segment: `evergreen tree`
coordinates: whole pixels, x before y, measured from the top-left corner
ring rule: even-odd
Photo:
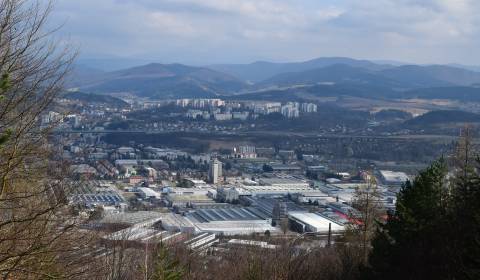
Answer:
[[[413,182],[407,182],[398,195],[395,213],[390,213],[387,222],[379,225],[379,229],[376,236],[372,242],[373,249],[369,259],[370,266],[364,273],[366,279],[454,279],[455,266],[449,254],[449,245],[451,237],[449,225],[448,209],[447,204],[449,195],[447,180],[447,166],[443,159],[436,162],[417,176]]]
[[[157,253],[155,257],[154,266],[153,277],[150,279],[159,280],[181,280],[184,276],[184,272],[178,260],[172,258],[168,250],[165,246],[161,245],[157,248]]]
[[[450,165],[452,171],[447,173],[447,165],[443,159],[437,162],[419,174],[412,183],[408,182],[401,191],[398,196],[395,214],[390,214],[386,224],[381,224],[375,238],[372,243],[373,249],[369,259],[370,267],[364,272],[367,279],[419,279],[423,278],[436,279],[480,279],[480,158],[475,155],[471,128],[465,127],[462,132]]]

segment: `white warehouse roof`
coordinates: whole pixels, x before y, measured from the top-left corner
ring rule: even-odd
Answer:
[[[314,213],[298,212],[290,212],[288,215],[295,220],[304,224],[305,224],[314,229],[313,231],[318,232],[328,232],[330,222],[331,224],[331,228],[332,232],[339,231],[343,231],[345,227],[328,219]]]
[[[142,195],[143,196],[147,198],[157,198],[157,199],[161,198],[161,194],[149,188],[143,187],[139,187],[138,190]]]
[[[274,227],[272,227],[269,220],[252,220],[248,221],[217,221],[205,223],[195,223],[198,232],[207,232],[220,234],[227,235],[247,235],[253,233],[263,233],[268,230],[273,233],[278,230]]]
[[[406,173],[402,172],[397,172],[385,170],[381,170],[380,173],[384,181],[385,181],[388,183],[396,183],[400,184],[404,183],[408,180],[410,180],[409,176]]]

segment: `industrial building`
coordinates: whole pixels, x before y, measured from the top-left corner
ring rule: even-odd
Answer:
[[[140,243],[161,243],[166,244],[184,241],[183,242],[188,248],[194,252],[201,253],[219,241],[213,233],[201,233],[190,238],[190,233],[194,233],[194,231],[184,230],[180,231],[170,230],[161,230],[156,225],[160,223],[163,227],[163,222],[167,216],[162,215],[160,216],[137,223],[127,228],[103,236],[105,240],[115,241],[119,240]]]
[[[314,190],[310,187],[302,184],[298,184],[300,185],[282,186],[263,185],[255,186],[245,186],[237,187],[236,190],[243,190],[243,192],[254,196],[257,195],[269,195],[267,194],[275,195],[273,194],[280,195],[284,195],[302,192],[305,191],[310,191]]]
[[[183,216],[178,214],[170,213],[162,213],[161,216],[161,225],[165,230],[172,231],[177,232],[175,231],[180,231],[186,233],[194,233],[195,231],[195,226],[192,222],[188,220]]]
[[[135,212],[125,212],[105,215],[101,220],[97,222],[98,225],[103,224],[119,224],[132,226],[136,224],[144,223],[145,222],[154,220],[159,221],[163,214],[158,212],[152,211],[137,211]]]
[[[141,198],[146,199],[161,199],[161,194],[157,192],[152,189],[144,187],[141,187],[137,188],[139,194]]]
[[[227,236],[238,235],[248,235],[254,233],[264,233],[267,231],[274,233],[278,232],[279,230],[271,225],[271,222],[267,220],[250,220],[246,221],[218,221],[206,223],[199,223],[195,224],[196,229],[200,232],[214,233]]]
[[[245,197],[243,200],[252,207],[256,208],[259,212],[263,213],[264,217],[273,217],[274,213],[274,209],[276,205],[280,202],[285,203],[287,213],[288,212],[296,211],[299,212],[306,210],[291,201],[282,201],[278,199],[267,197]]]
[[[216,221],[237,221],[260,220],[265,220],[270,218],[271,216],[264,212],[260,211],[256,208],[252,207],[234,207],[236,208],[221,209],[200,209],[188,214],[187,218],[193,222],[198,222],[202,223]]]
[[[222,162],[217,159],[212,159],[210,163],[209,172],[209,179],[210,183],[216,184],[221,180],[222,172]]]
[[[228,241],[228,245],[233,246],[243,247],[247,246],[252,247],[257,247],[263,249],[275,249],[279,247],[278,245],[269,244],[268,242],[263,241],[249,240],[235,239],[231,239]]]
[[[397,172],[385,170],[380,170],[379,172],[381,181],[384,185],[399,186],[403,185],[406,181],[410,180],[409,176],[406,173],[402,172]]]
[[[180,232],[176,233],[172,233],[167,231],[164,231],[146,227],[132,227],[112,233],[105,236],[104,239],[111,240],[118,240],[135,241],[145,243],[166,243],[172,239],[178,238],[181,234]]]
[[[200,252],[205,251],[205,250],[213,245],[218,242],[218,239],[217,239],[215,234],[207,233],[202,233],[184,242],[187,248],[196,252]]]
[[[268,166],[270,166],[273,171],[273,172],[296,173],[298,173],[297,174],[302,172],[302,168],[296,165],[290,164],[271,164]]]
[[[272,225],[272,218],[276,208],[282,201],[271,198],[247,198],[244,202],[252,204],[247,207],[240,207],[201,209],[194,210],[186,214],[185,219],[195,225],[196,231],[216,233],[226,235],[258,233],[263,233],[268,230],[272,233],[280,231]],[[288,211],[306,211],[291,201],[283,201],[285,216]]]
[[[341,232],[345,230],[344,226],[336,222],[325,217],[315,213],[299,212],[290,212],[288,215],[291,224],[293,228],[300,232],[328,233],[330,228],[332,232]]]
[[[75,188],[75,192],[70,196],[71,203],[84,205],[87,207],[91,207],[100,205],[103,206],[121,206],[125,204],[125,200],[111,185],[105,184],[100,184],[100,182],[95,180],[91,180],[83,183]]]
[[[267,185],[278,187],[287,187],[285,188],[292,187],[309,187],[309,183],[307,181],[298,179],[291,177],[280,177],[276,176],[278,177],[265,178],[261,178],[258,180],[261,185],[269,186]]]
[[[238,147],[234,147],[232,150],[232,154],[234,158],[247,159],[252,159],[257,157],[256,151],[254,146],[240,146]]]
[[[176,206],[177,207],[181,207],[192,206],[198,204],[198,205],[207,204],[215,204],[215,201],[213,200],[212,191],[215,189],[199,188],[168,188],[164,197],[165,201],[168,205],[172,207]]]

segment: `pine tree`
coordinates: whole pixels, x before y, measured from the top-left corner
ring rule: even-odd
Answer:
[[[372,242],[373,249],[369,259],[370,266],[365,272],[365,279],[453,279],[451,262],[448,247],[450,230],[445,222],[448,218],[447,208],[444,203],[448,201],[447,174],[447,168],[444,160],[439,160],[418,175],[413,182],[407,182],[398,195],[395,213],[390,213],[387,222],[379,225],[379,229],[376,236]]]
[[[152,279],[157,280],[179,280],[184,278],[184,272],[178,260],[172,258],[166,247],[161,244],[157,249],[157,253],[155,257],[154,265],[153,270],[154,268]]]
[[[472,131],[469,127],[465,127],[462,132],[450,165],[452,171],[448,174],[447,165],[444,160],[437,161],[428,168],[420,173],[412,183],[408,182],[399,194],[395,213],[390,215],[386,224],[381,225],[372,243],[373,249],[369,259],[369,266],[364,275],[369,279],[424,279],[480,279],[480,160],[475,151],[472,138]]]

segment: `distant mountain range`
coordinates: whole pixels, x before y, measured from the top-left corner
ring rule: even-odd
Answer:
[[[341,93],[370,97],[427,96],[432,99],[437,92],[450,97],[462,96],[464,100],[470,96],[476,96],[480,89],[480,73],[459,66],[443,65],[407,65],[375,63],[371,61],[337,57],[331,58],[320,58],[304,62],[290,63],[257,62],[250,64],[213,65],[205,67],[197,67],[178,64],[165,64],[153,63],[111,72],[106,72],[82,65],[76,67],[71,79],[67,82],[70,87],[77,87],[86,92],[103,93],[129,92],[143,97],[156,98],[208,98],[220,96],[240,96],[253,99],[261,98],[272,98],[273,93],[297,95],[303,92],[316,95],[331,95]]]
[[[89,93],[77,92],[68,92],[62,95],[62,97],[66,99],[80,101],[80,102],[95,103],[106,104],[119,107],[124,107],[128,106],[128,103],[119,98],[107,95],[102,95]]]
[[[340,84],[347,83],[352,84],[385,86],[391,88],[396,87],[400,87],[402,84],[394,79],[380,74],[381,72],[359,67],[355,67],[344,64],[336,64],[325,67],[312,69],[300,72],[292,72],[279,74],[260,82],[256,86],[257,88],[277,86],[283,87],[288,86],[322,84]]]
[[[81,64],[76,64],[73,68],[71,73],[68,76],[66,82],[68,87],[79,87],[83,86],[93,80],[105,74],[105,72],[104,71],[97,68],[92,67]]]
[[[107,72],[87,81],[83,81],[83,85],[79,87],[85,91],[99,93],[130,92],[143,97],[160,98],[171,98],[214,97],[218,95],[238,91],[246,87],[246,83],[238,79],[227,74],[218,72],[207,68],[198,67],[194,67],[178,64],[161,64],[154,63],[112,72]]]
[[[124,58],[115,56],[107,55],[100,55],[102,56],[90,57],[80,57],[76,63],[84,67],[94,68],[106,72],[116,71],[129,68],[147,64],[154,61],[149,60],[132,58]]]
[[[209,68],[230,74],[241,79],[255,83],[271,78],[279,74],[301,72],[330,66],[338,64],[348,65],[349,66],[371,70],[380,70],[392,67],[392,65],[377,64],[366,60],[359,60],[341,57],[328,57],[326,58],[319,58],[303,62],[281,63],[277,63],[260,61],[249,64],[234,64],[214,65],[208,66]]]
[[[461,68],[467,70],[478,72],[480,72],[480,66],[469,65],[465,65],[453,63],[452,64],[448,64],[448,66],[456,67],[457,68]]]
[[[286,86],[311,84],[320,83],[332,83],[336,84],[347,83],[354,83],[360,85],[371,85],[382,86],[401,90],[405,90],[417,88],[451,86],[469,86],[480,83],[480,73],[454,67],[437,65],[429,66],[407,65],[394,67],[378,70],[374,70],[366,68],[356,67],[344,64],[337,64],[329,66],[300,72],[282,73],[259,83],[260,86]]]

